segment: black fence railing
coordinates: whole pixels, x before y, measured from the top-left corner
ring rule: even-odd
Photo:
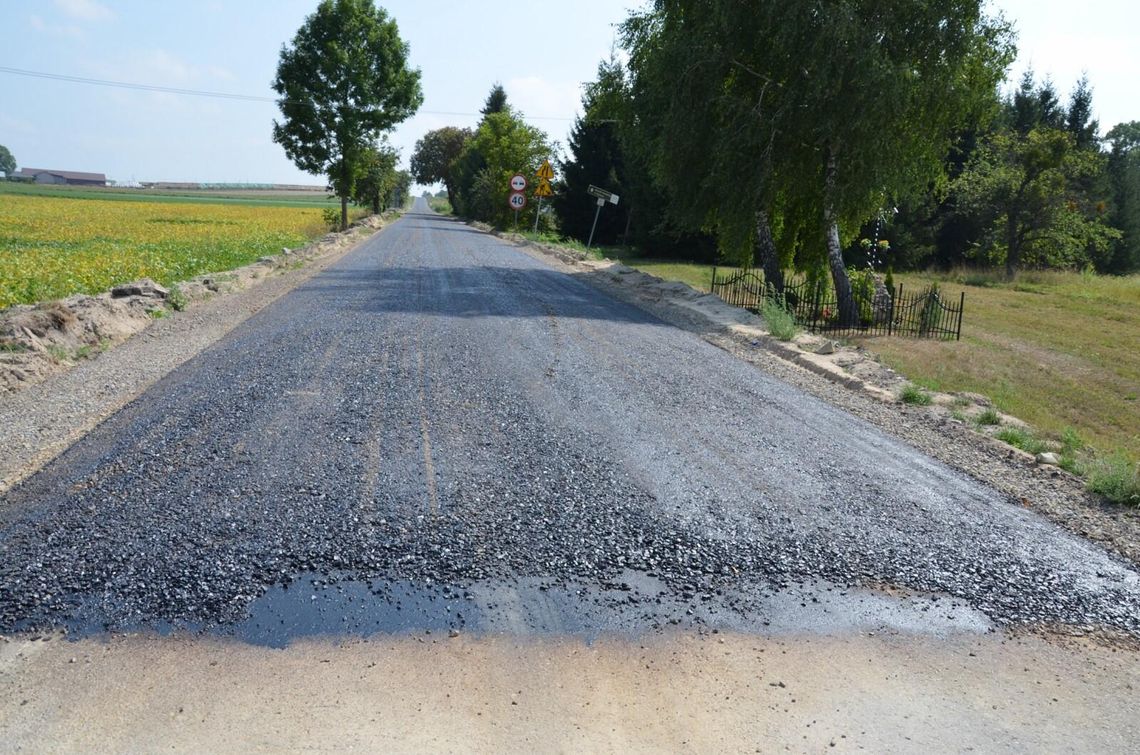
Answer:
[[[798,324],[814,332],[835,335],[890,335],[947,340],[960,340],[964,307],[964,292],[954,301],[944,296],[937,286],[930,286],[911,292],[899,285],[892,291],[881,284],[853,286],[856,315],[854,322],[842,325],[836,295],[825,281],[786,281],[782,302]],[[777,296],[758,270],[739,271],[721,275],[713,268],[711,291],[727,303],[758,313],[766,297]]]

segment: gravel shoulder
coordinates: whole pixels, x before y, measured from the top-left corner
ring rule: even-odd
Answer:
[[[865,420],[944,463],[1005,494],[1011,501],[1111,550],[1135,564],[1140,564],[1140,508],[1115,505],[1087,491],[1080,479],[1056,467],[1037,464],[1033,456],[976,432],[952,417],[945,406],[921,407],[909,406],[895,401],[896,390],[906,378],[880,365],[862,349],[839,346],[834,354],[818,355],[811,352],[825,339],[802,335],[796,344],[787,344],[770,337],[761,318],[676,282],[668,282],[614,263],[580,260],[571,250],[534,243],[508,233],[505,239],[522,251],[532,254],[618,299],[631,303],[678,327],[687,330],[770,375]]]

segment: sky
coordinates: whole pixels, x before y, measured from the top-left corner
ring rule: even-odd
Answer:
[[[20,166],[98,172],[118,181],[178,181],[321,184],[323,180],[296,169],[271,138],[272,119],[279,114],[273,103],[132,90],[25,76],[0,71],[0,142],[11,150]],[[311,0],[0,0],[0,67],[75,77],[272,98],[271,83],[280,51],[317,5]],[[580,106],[581,86],[594,78],[598,64],[616,44],[616,27],[642,0],[574,0],[570,2],[526,3],[491,0],[381,0],[409,44],[411,65],[421,69],[425,101],[418,114],[399,126],[389,138],[406,160],[425,131],[448,125],[473,126],[491,85],[502,82],[511,104],[563,145]],[[1064,99],[1084,72],[1094,88],[1094,110],[1103,132],[1119,121],[1140,120],[1140,33],[1140,7],[1132,0],[1103,0],[1094,13],[1057,0],[991,0],[991,7],[1013,21],[1019,33],[1019,56],[1010,73],[1013,82],[1026,67],[1051,78]]]

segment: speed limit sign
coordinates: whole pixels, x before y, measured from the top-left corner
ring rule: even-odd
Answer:
[[[527,188],[528,184],[527,179],[521,174],[515,174],[510,181],[510,186],[513,192],[522,192]]]
[[[526,207],[527,200],[524,194],[518,191],[515,191],[510,194],[508,201],[510,207],[515,210],[520,210]]]

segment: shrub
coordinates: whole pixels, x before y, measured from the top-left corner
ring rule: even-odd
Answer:
[[[939,322],[941,314],[940,291],[939,287],[937,283],[933,283],[928,287],[919,326],[919,332],[920,336],[926,336],[936,327]]]
[[[929,393],[916,385],[909,383],[903,387],[900,393],[899,398],[903,403],[921,406],[927,406],[932,404],[933,400]]]
[[[1062,449],[1064,453],[1071,454],[1084,448],[1086,444],[1073,427],[1066,427],[1062,432],[1061,437]]]
[[[875,290],[875,281],[872,271],[865,269],[849,269],[848,273],[853,297],[858,309],[860,322],[864,325],[869,325],[873,320],[872,304]]]
[[[166,300],[170,307],[176,311],[184,311],[188,305],[188,300],[185,294],[178,285],[174,285],[168,292]]]
[[[795,337],[798,329],[792,316],[781,297],[769,296],[762,301],[760,313],[768,328],[769,334],[782,341],[788,341]]]
[[[976,421],[978,425],[987,425],[992,426],[1001,424],[1001,420],[1000,415],[993,407],[987,408],[977,416]]]
[[[1008,426],[997,432],[994,437],[1010,445],[1034,455],[1046,451],[1048,447],[1045,442],[1035,437],[1030,431]]]
[[[1065,470],[1075,475],[1084,476],[1086,472],[1084,465],[1077,459],[1077,454],[1086,447],[1084,441],[1072,427],[1066,427],[1061,433],[1061,450],[1060,467]]]
[[[339,208],[326,208],[322,210],[322,219],[326,227],[332,231],[340,231],[340,226],[341,216]]]
[[[1117,453],[1103,459],[1099,459],[1090,466],[1087,485],[1089,490],[1100,495],[1113,502],[1124,504],[1140,505],[1140,465],[1135,464],[1122,453]]]

